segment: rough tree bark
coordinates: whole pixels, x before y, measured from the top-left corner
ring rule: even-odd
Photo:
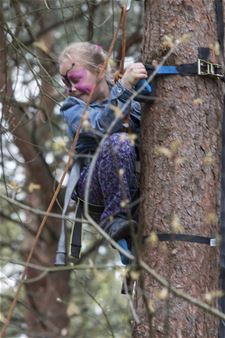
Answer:
[[[144,199],[141,212],[141,222],[145,227],[145,232],[157,231],[170,233],[181,224],[183,233],[209,236],[218,234],[219,226],[216,218],[219,214],[220,165],[222,105],[222,83],[214,79],[196,77],[167,76],[157,80],[156,101],[152,106],[145,107],[142,122],[142,176],[141,189]],[[166,51],[164,41],[165,34],[179,40],[184,33],[191,33],[190,39],[185,43],[181,43],[167,61],[167,64],[191,63],[197,61],[198,47],[213,47],[217,41],[214,2],[208,1],[146,0],[143,57],[145,63],[160,62]],[[218,337],[218,320],[200,309],[170,294],[167,298],[164,293],[158,293],[162,288],[151,276],[144,274],[144,301],[142,291],[138,288],[137,305],[137,312],[141,320],[140,325],[136,325],[133,332],[133,337],[165,337],[169,338]],[[200,299],[204,299],[204,294],[209,291],[218,289],[219,254],[218,249],[203,245],[184,242],[161,242],[155,247],[149,244],[144,249],[143,256],[150,266],[170,281],[172,285]],[[218,63],[220,61],[211,50],[211,61]],[[167,147],[167,151],[156,146]]]

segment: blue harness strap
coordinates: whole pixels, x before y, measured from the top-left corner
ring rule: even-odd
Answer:
[[[178,68],[177,70],[177,66],[161,66],[158,68],[157,75],[175,75],[180,74]]]

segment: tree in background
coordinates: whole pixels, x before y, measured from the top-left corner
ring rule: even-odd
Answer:
[[[157,80],[156,100],[153,105],[146,107],[142,122],[142,193],[143,199],[141,220],[147,232],[183,233],[197,235],[213,236],[219,233],[218,215],[219,211],[221,134],[223,97],[222,82],[214,78],[195,76],[164,76]],[[201,2],[167,1],[162,0],[156,1],[146,0],[143,56],[146,63],[160,62],[177,39],[181,41],[166,62],[169,66],[197,62],[199,47],[211,47],[210,60],[215,63],[221,63],[218,53],[215,11],[213,2],[204,2],[204,8]],[[206,245],[184,242],[157,242],[153,234],[143,253],[146,262],[162,276],[168,280],[170,285],[191,295],[196,299],[210,301],[210,305],[216,305],[215,295],[220,295],[214,291],[219,289],[219,250]],[[140,317],[141,324],[135,327],[133,337],[218,337],[218,320],[213,316],[184,300],[176,297],[146,273],[142,277],[142,285],[137,294],[137,313]],[[182,40],[183,34],[188,34],[186,41]]]

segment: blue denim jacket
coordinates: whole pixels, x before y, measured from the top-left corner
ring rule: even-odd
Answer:
[[[124,131],[123,120],[130,112],[129,129],[133,132],[139,135],[140,127],[141,108],[139,102],[133,100],[125,108],[125,104],[132,94],[132,92],[127,89],[118,81],[111,89],[109,99],[101,103],[93,102],[89,105],[88,110],[91,127],[88,131],[83,129],[81,130],[76,149],[78,153],[94,152],[97,146],[101,134],[104,134],[115,119],[115,114],[112,108],[113,105],[122,111],[122,116],[115,125],[112,132],[120,132]],[[68,126],[68,131],[71,137],[74,137],[79,125],[81,117],[84,111],[85,106],[85,102],[75,97],[69,96],[64,102],[60,110]]]

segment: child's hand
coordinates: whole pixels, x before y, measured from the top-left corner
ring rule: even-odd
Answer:
[[[140,79],[146,79],[148,76],[147,72],[143,64],[141,63],[134,63],[127,67],[124,74],[122,77],[121,81],[124,86],[128,89],[132,89],[137,83]]]

